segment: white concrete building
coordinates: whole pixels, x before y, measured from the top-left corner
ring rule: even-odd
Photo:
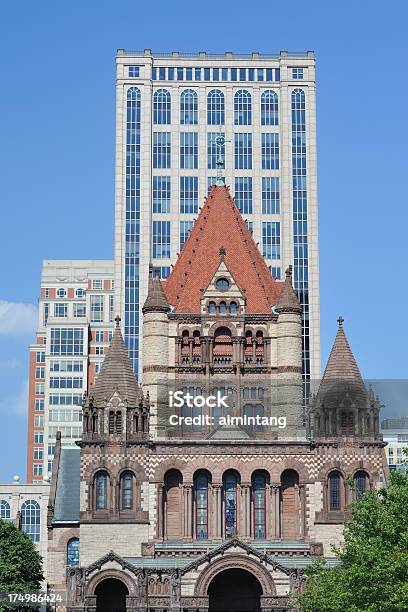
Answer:
[[[43,569],[44,577],[47,577],[47,510],[50,487],[49,481],[36,484],[21,484],[17,475],[13,482],[8,484],[0,484],[0,519],[14,522],[20,529],[28,534],[34,543],[40,554],[43,560]],[[46,579],[42,588],[46,589]]]
[[[93,382],[98,373],[111,337],[115,314],[113,303],[113,261],[44,260],[43,264],[39,305],[39,318],[36,342],[30,345],[30,370],[28,424],[28,447],[27,482],[42,482],[43,478],[51,475],[56,432],[61,431],[63,445],[73,445],[82,435],[82,400],[84,393]]]
[[[134,369],[140,371],[140,347],[141,307],[147,295],[148,266],[150,259],[162,278],[167,276],[181,249],[210,185],[216,181],[218,159],[221,175],[225,178],[274,276],[279,279],[288,265],[293,265],[294,285],[303,308],[303,369],[306,376],[318,379],[320,372],[318,237],[317,213],[315,86],[315,57],[313,51],[294,55],[284,51],[277,55],[198,54],[137,52],[119,50],[116,59],[117,68],[116,79],[117,112],[116,124],[115,267],[116,297],[126,341]],[[225,137],[225,144],[218,148],[215,142],[217,135]]]

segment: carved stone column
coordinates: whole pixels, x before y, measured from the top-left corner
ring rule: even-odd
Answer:
[[[222,539],[222,484],[212,484],[213,498],[213,526],[212,532],[215,539]]]
[[[247,538],[251,537],[251,485],[248,483],[241,483],[241,505],[240,518],[239,523],[237,520],[237,524],[239,524],[239,533],[242,537]]]
[[[183,537],[186,539],[192,539],[192,484],[183,484],[182,487],[183,511],[182,521],[183,523]]]
[[[274,494],[273,496],[274,500],[274,533],[275,533],[274,537],[277,539],[281,538],[281,531],[280,508],[280,484],[273,484],[272,486]]]
[[[164,501],[164,486],[161,482],[157,486],[157,518],[156,533],[158,538],[163,539],[164,537],[164,506],[163,508]]]
[[[300,538],[304,538],[306,531],[306,489],[305,485],[299,485],[300,508],[300,529],[299,534]]]
[[[271,532],[271,513],[272,515],[271,508],[272,504],[271,503],[271,488],[270,484],[266,484],[265,493],[265,511],[266,515],[265,528],[265,539],[269,540],[273,536]]]
[[[176,365],[180,365],[181,363],[181,346],[182,342],[181,338],[178,337],[176,340]]]

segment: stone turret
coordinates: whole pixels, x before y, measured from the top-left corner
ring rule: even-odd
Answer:
[[[160,402],[164,402],[164,406],[168,404],[168,391],[167,387],[169,358],[169,324],[168,313],[170,308],[164,292],[162,284],[157,273],[153,278],[153,271],[151,265],[149,271],[148,294],[143,309],[143,343],[142,347],[143,381],[144,390],[149,392],[151,407],[151,430],[153,435],[157,435],[157,416]]]
[[[367,390],[343,328],[343,318],[339,316],[337,333],[317,395],[311,400],[310,415],[311,427],[314,437],[361,436],[367,436],[377,438],[379,434],[379,412],[380,406],[371,389]]]
[[[107,441],[113,444],[122,440],[135,440],[147,437],[149,432],[149,400],[145,398],[134,374],[125,344],[119,327],[120,317],[115,317],[116,325],[111,342],[100,372],[94,384],[84,399],[83,410],[83,442],[89,442],[94,443]]]
[[[287,430],[282,437],[305,437],[305,432],[303,427],[302,408],[302,350],[301,335],[302,331],[301,318],[301,307],[292,285],[292,271],[290,266],[286,271],[284,286],[274,310],[278,313],[277,330],[277,351],[278,365],[277,369],[278,391],[278,400],[281,411],[287,418]]]

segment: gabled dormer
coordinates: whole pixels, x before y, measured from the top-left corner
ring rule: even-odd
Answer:
[[[217,269],[206,289],[201,294],[201,314],[213,317],[230,315],[234,317],[245,314],[246,300],[246,292],[244,288],[240,288],[237,283],[225,260],[226,250],[222,246],[219,251],[220,255],[220,261]]]

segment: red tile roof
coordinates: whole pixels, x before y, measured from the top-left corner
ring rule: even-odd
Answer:
[[[227,187],[213,186],[209,195],[206,199],[192,230],[170,275],[163,285],[168,302],[174,307],[176,312],[200,312],[200,289],[206,289],[213,277],[220,263],[220,250],[222,246],[225,250],[224,261],[241,290],[246,290],[247,313],[270,313],[272,306],[276,304],[283,287],[283,283],[277,283],[271,274]]]

